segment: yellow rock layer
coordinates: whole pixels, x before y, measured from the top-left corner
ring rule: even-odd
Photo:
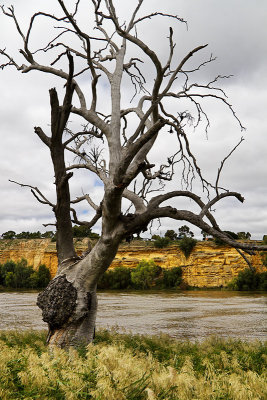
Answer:
[[[129,244],[122,243],[111,267],[122,266],[133,268],[143,259],[147,260],[152,259],[159,265],[164,268],[169,268],[177,266],[181,266],[183,270],[183,279],[188,285],[196,287],[221,287],[226,285],[230,281],[242,270],[247,268],[247,264],[235,249],[224,246],[217,246],[212,242],[198,242],[187,260],[176,243],[163,249],[156,249],[151,242],[140,242],[134,241]],[[23,258],[27,260],[29,265],[33,265],[35,269],[41,264],[45,264],[50,270],[52,276],[55,276],[57,268],[56,244],[49,239],[43,239],[21,240],[16,239],[12,240],[0,240],[0,264],[10,260],[18,261]],[[267,269],[262,265],[261,255],[258,253],[252,256],[247,256],[254,267],[259,271],[263,271]],[[75,243],[76,250],[79,255],[87,249],[88,238],[83,239],[77,239]]]

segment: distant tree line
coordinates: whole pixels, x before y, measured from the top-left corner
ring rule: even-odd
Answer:
[[[74,225],[72,229],[73,231],[73,236],[76,237],[87,237],[91,239],[98,239],[99,237],[99,235],[98,234],[91,231],[91,229],[84,225],[78,226],[79,225]]]
[[[187,259],[198,241],[194,238],[194,234],[187,225],[182,225],[176,233],[172,228],[166,231],[163,237],[155,234],[151,237],[156,248],[164,248],[168,246],[173,242],[177,242],[181,250]],[[26,232],[16,233],[15,231],[9,230],[1,235],[2,239],[37,239],[50,238],[52,241],[56,241],[56,233],[52,231],[47,231],[43,233],[39,231],[35,232]],[[83,238],[87,237],[91,239],[98,239],[99,235],[91,231],[91,229],[84,225],[79,226],[75,224],[72,229],[74,238]],[[223,231],[231,238],[237,240],[250,240],[251,236],[250,232],[241,232]],[[221,239],[209,237],[211,236],[202,230],[201,232],[204,241],[205,240],[213,241],[217,246],[224,246],[225,244]],[[263,243],[267,243],[267,235],[263,235]],[[132,240],[143,240],[139,235]]]
[[[12,230],[8,230],[10,231],[5,232],[1,235],[2,239],[40,239],[49,238],[55,241],[56,237],[56,233],[52,231],[47,231],[43,233],[39,232],[41,231],[33,232],[25,231],[18,233]],[[77,238],[80,237],[88,237],[92,239],[96,239],[100,237],[99,236],[98,234],[91,231],[88,227],[83,225],[81,226],[74,225],[72,229],[73,229],[73,236]]]
[[[152,235],[151,239],[154,241],[154,246],[157,248],[161,248],[166,247],[172,242],[178,241],[183,242],[184,240],[185,246],[181,242],[181,247],[194,247],[196,241],[194,238],[193,240],[194,234],[187,225],[184,225],[179,228],[177,233],[172,229],[166,231],[163,237],[159,235]],[[230,231],[222,231],[225,233],[231,238],[237,240],[250,240],[252,235],[248,232],[237,232],[237,233]],[[202,236],[202,240],[213,241],[217,246],[225,245],[225,242],[217,238],[214,238],[206,232],[202,230],[201,232]],[[267,235],[263,235],[263,242],[267,244]]]
[[[49,231],[42,233],[40,231],[34,232],[25,231],[18,233],[12,230],[8,230],[10,231],[5,232],[1,235],[2,239],[36,239],[49,238],[53,238],[55,234],[55,232],[51,231]]]
[[[34,270],[32,266],[28,266],[27,262],[24,258],[17,263],[13,261],[8,261],[3,264],[0,264],[0,286],[5,287],[18,289],[19,288],[28,288],[35,289],[42,288],[46,287],[51,279],[51,275],[49,269],[43,264],[39,266],[38,270]]]

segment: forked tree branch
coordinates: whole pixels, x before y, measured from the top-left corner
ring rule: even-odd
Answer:
[[[54,204],[47,199],[44,195],[38,188],[31,185],[27,184],[20,183],[9,179],[9,182],[14,183],[22,187],[27,187],[31,189],[31,192],[38,201],[43,204],[46,204],[53,208],[55,207],[55,204]]]

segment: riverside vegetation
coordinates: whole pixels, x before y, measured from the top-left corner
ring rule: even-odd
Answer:
[[[175,267],[167,269],[162,268],[156,264],[153,260],[142,260],[138,265],[138,266],[132,269],[126,267],[120,266],[107,270],[99,281],[98,288],[101,289],[113,289],[117,290],[122,289],[141,289],[145,290],[150,289],[180,289],[185,290],[191,288],[182,281],[182,267]],[[248,268],[240,272],[227,286],[227,290],[248,291],[267,291],[267,271],[259,273],[254,268],[250,269]]]
[[[150,288],[160,289],[181,288],[182,284],[182,267],[175,267],[168,269],[164,269],[159,266],[152,260],[142,260],[134,269],[120,266],[106,271],[98,283],[98,289],[152,289]]]
[[[107,270],[103,275],[98,284],[98,288],[102,290],[122,290],[133,289],[137,290],[162,289],[180,289],[185,290],[190,288],[182,279],[182,267],[174,267],[166,269],[159,266],[152,260],[141,260],[136,268],[131,268],[120,266]],[[0,288],[29,289],[36,289],[43,288],[47,286],[51,278],[49,270],[45,265],[40,265],[38,270],[34,270],[32,266],[28,266],[26,260],[23,259],[18,262],[10,261],[0,265]],[[244,269],[227,285],[227,289],[240,291],[257,290],[267,291],[267,271],[260,273],[253,269]]]
[[[101,330],[96,334],[94,343],[78,349],[62,350],[57,348],[49,352],[45,346],[45,332],[24,332],[4,331],[0,332],[0,400],[19,399],[37,399],[74,400],[79,399],[112,400],[198,400],[248,400],[253,399],[263,400],[267,398],[267,343],[256,341],[250,343],[232,339],[225,340],[217,338],[210,338],[201,343],[183,342],[174,340],[166,336],[152,337],[118,333]]]
[[[261,273],[257,272],[254,268],[248,268],[244,270],[239,272],[238,276],[233,279],[232,281],[228,283],[227,288],[231,290],[245,291],[254,290],[258,290],[267,291],[267,271]]]
[[[28,266],[27,262],[24,258],[18,262],[8,261],[4,264],[0,264],[0,287],[8,288],[12,288],[19,289],[17,288],[30,289],[34,289],[43,288],[47,286],[51,278],[50,272],[48,268],[44,265],[39,266],[38,270],[34,270],[32,266]]]

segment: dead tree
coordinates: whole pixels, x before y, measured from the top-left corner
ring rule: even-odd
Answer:
[[[219,186],[219,179],[225,162],[232,152],[222,161],[214,184],[206,180],[191,149],[187,134],[187,127],[192,123],[197,127],[203,118],[209,127],[209,120],[203,105],[206,98],[223,103],[233,115],[242,130],[242,125],[223,91],[218,85],[218,80],[229,78],[219,75],[209,82],[197,83],[192,80],[194,73],[213,61],[213,56],[192,68],[187,67],[189,61],[194,61],[195,53],[200,53],[207,45],[201,45],[190,51],[178,62],[175,50],[174,29],[169,27],[166,61],[162,60],[138,35],[138,24],[149,23],[150,18],[167,18],[175,24],[186,22],[177,16],[157,12],[144,16],[140,14],[143,0],[139,0],[128,22],[121,22],[112,0],[87,0],[95,20],[94,29],[85,32],[79,23],[80,0],[75,3],[74,10],[68,10],[63,0],[58,0],[63,15],[58,16],[39,11],[31,17],[27,31],[23,32],[13,7],[7,9],[2,6],[2,13],[13,20],[23,45],[20,51],[25,60],[21,66],[5,48],[0,51],[5,60],[0,68],[12,66],[24,74],[34,71],[55,75],[63,80],[65,93],[62,105],[55,88],[50,89],[51,132],[47,133],[40,127],[35,127],[34,132],[49,149],[54,169],[56,189],[56,204],[51,203],[37,187],[21,184],[30,187],[33,194],[41,203],[50,205],[55,215],[57,233],[58,273],[38,299],[38,304],[43,312],[43,318],[49,325],[49,344],[64,347],[93,341],[97,306],[96,286],[99,279],[110,265],[115,256],[121,241],[145,230],[153,219],[170,218],[191,223],[208,234],[221,239],[229,245],[246,252],[257,250],[257,246],[246,243],[236,242],[221,230],[211,210],[212,206],[227,197],[232,197],[241,202],[245,201],[241,194],[226,190]],[[71,198],[69,181],[75,177],[75,170],[82,168],[94,174],[104,183],[104,193],[102,201],[97,205],[87,193],[76,199]],[[91,251],[81,259],[77,255],[73,246],[72,222],[92,227],[99,219],[103,220],[101,236]],[[57,25],[56,35],[45,46],[34,51],[30,46],[32,28],[41,17]],[[159,167],[150,160],[150,151],[157,143],[159,135],[165,135],[167,139],[170,134],[176,135],[177,147]],[[80,201],[85,201],[96,211],[92,221],[80,221],[74,207]],[[109,83],[110,111],[106,116],[99,100],[99,86],[102,80]],[[131,104],[124,109],[121,98],[122,81],[127,78],[132,82],[134,93]],[[197,205],[199,213],[168,206],[168,201],[177,198],[187,198]],[[173,179],[178,166],[181,173],[181,181],[186,185],[173,191],[167,191],[167,183]],[[71,113],[80,116],[83,121],[83,128],[77,132],[70,131],[68,123]],[[193,178],[198,178],[206,195],[204,199],[192,191],[190,184]],[[194,113],[180,109],[180,99],[186,100],[193,105]],[[38,60],[43,53],[54,57],[49,65]],[[66,152],[73,153],[74,165],[66,166],[65,157]],[[132,208],[131,213],[125,212],[121,202],[126,198]],[[148,80],[141,67],[144,61],[151,67]],[[170,97],[179,111],[174,114],[169,102]],[[55,67],[66,59],[65,69]],[[138,56],[131,55],[134,47]],[[154,193],[160,189],[162,193]],[[101,152],[106,147],[106,153]]]

